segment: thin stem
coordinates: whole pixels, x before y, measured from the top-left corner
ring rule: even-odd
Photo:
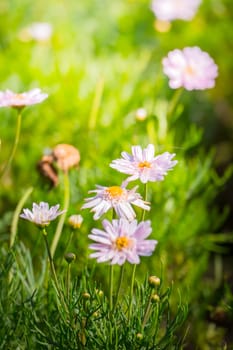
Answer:
[[[70,293],[70,268],[71,270],[70,262],[67,267],[67,274],[66,279],[67,295],[67,299],[69,303]]]
[[[46,247],[49,260],[52,277],[55,285],[56,291],[58,295],[60,298],[61,302],[63,305],[66,311],[67,313],[68,311],[67,306],[64,300],[63,295],[61,291],[57,277],[57,276],[53,260],[49,246],[47,238],[47,233],[44,227],[42,230],[42,232],[44,239]]]
[[[64,206],[63,204],[64,213],[60,216],[54,236],[51,246],[51,253],[52,257],[54,256],[59,240],[61,235],[65,220],[66,216],[66,213],[68,209],[70,200],[70,189],[69,176],[67,172],[64,172],[63,178],[64,180]]]
[[[147,323],[151,308],[151,295],[150,295],[147,305],[143,320],[142,325],[142,332],[146,324]]]
[[[42,231],[44,239],[47,251],[50,265],[52,276],[54,280],[57,291],[59,294],[60,289],[56,273],[54,265],[53,260],[49,246],[47,238],[47,233],[45,229],[44,227]]]
[[[113,276],[114,272],[113,269],[113,265],[110,265],[109,270],[109,305],[110,313],[111,313],[113,305]]]
[[[144,190],[144,201],[147,201],[148,193],[148,188],[147,183],[145,183]],[[145,217],[145,211],[146,213],[145,209],[143,209],[141,217],[141,221],[144,221]]]
[[[134,284],[135,280],[136,266],[138,265],[134,264],[133,267],[132,277],[131,279],[130,294],[129,307],[128,318],[128,322],[129,322],[131,317],[132,311],[133,300],[133,296]]]
[[[150,143],[155,144],[156,142],[156,134],[155,130],[154,119],[152,119],[152,117],[148,119],[146,125],[147,132],[148,138],[150,142]]]
[[[16,152],[19,141],[21,129],[22,113],[22,108],[18,108],[17,111],[17,118],[16,131],[15,138],[12,150],[7,162],[6,163],[1,172],[0,177],[3,177],[10,167],[11,164]]]
[[[173,113],[174,113],[177,106],[179,100],[183,91],[183,88],[180,88],[176,90],[168,106],[167,115],[167,120],[169,120],[172,114]]]
[[[117,305],[119,300],[119,296],[123,280],[124,270],[124,264],[121,266],[119,280],[118,285],[116,297],[114,308],[115,309]]]
[[[97,83],[94,99],[92,106],[92,107],[89,118],[88,126],[90,130],[91,130],[95,129],[96,125],[98,112],[99,110],[102,97],[103,93],[104,85],[104,79],[102,78],[101,77]]]
[[[65,253],[68,252],[68,248],[73,237],[74,233],[74,231],[71,231],[70,236],[69,236],[65,245],[64,251]],[[64,258],[65,257],[61,255],[60,260],[59,258],[58,266],[60,267]]]
[[[9,243],[10,249],[14,244],[17,233],[17,230],[19,218],[19,215],[24,205],[24,204],[32,192],[33,191],[33,187],[30,187],[24,194],[18,203],[14,212],[12,223],[10,231],[10,241]]]

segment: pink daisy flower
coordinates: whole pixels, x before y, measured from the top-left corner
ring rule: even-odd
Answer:
[[[176,49],[168,53],[168,56],[162,60],[163,68],[164,73],[168,76],[169,80],[169,86],[173,89],[183,87],[187,90],[202,90],[215,87],[215,79],[218,75],[218,68],[213,59],[209,55],[209,54],[203,51],[198,47],[187,47],[182,50]]]
[[[95,193],[97,194],[93,197],[86,199],[87,203],[82,206],[82,209],[88,208],[92,208],[91,211],[95,213],[94,215],[94,219],[97,220],[110,209],[113,208],[118,216],[126,219],[130,221],[135,220],[136,215],[132,207],[134,205],[139,207],[145,210],[150,210],[149,203],[144,201],[139,193],[136,193],[137,186],[130,190],[123,187],[117,186],[106,187],[102,186],[97,186],[96,190],[89,191],[89,193]]]
[[[110,166],[120,172],[131,175],[131,176],[126,179],[126,182],[132,181],[138,179],[143,183],[158,181],[162,181],[168,170],[170,170],[177,164],[176,160],[172,161],[171,159],[176,155],[166,152],[155,157],[155,152],[154,145],[150,144],[144,149],[142,149],[141,146],[132,146],[132,155],[126,152],[122,152],[122,159],[113,160]]]
[[[170,21],[178,19],[186,20],[190,20],[194,17],[201,2],[201,0],[153,0],[151,6],[151,8],[155,15],[159,20],[166,21]]]
[[[44,227],[49,225],[51,221],[56,220],[57,216],[61,215],[64,211],[58,211],[59,207],[60,207],[59,204],[55,205],[50,208],[49,207],[48,203],[44,202],[40,202],[39,204],[33,203],[32,211],[28,209],[23,209],[23,213],[19,216],[22,218],[32,222],[41,227]]]
[[[90,244],[89,248],[96,251],[96,252],[90,254],[90,258],[96,258],[99,263],[108,261],[112,264],[122,265],[127,261],[132,264],[138,264],[140,260],[139,256],[150,256],[153,252],[157,244],[157,240],[145,240],[150,235],[152,230],[150,221],[145,221],[138,224],[136,220],[130,222],[124,219],[110,221],[104,219],[103,224],[104,230],[96,229],[94,228],[88,237],[97,243]]]
[[[47,98],[49,94],[43,93],[39,90],[41,89],[37,88],[27,92],[19,93],[15,93],[10,90],[6,90],[5,92],[0,92],[0,107],[7,107],[22,108],[26,106],[33,105],[41,102]]]

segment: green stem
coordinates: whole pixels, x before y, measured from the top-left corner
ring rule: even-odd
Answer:
[[[71,266],[70,268],[70,262],[67,267],[66,285],[67,289],[67,299],[69,303],[70,293],[70,270]]]
[[[147,305],[143,320],[142,325],[142,332],[148,320],[151,308],[151,295],[150,295]]]
[[[53,261],[53,260],[49,246],[47,238],[47,233],[45,229],[44,227],[42,231],[44,239],[47,251],[50,265],[52,276],[53,279],[58,293],[59,295],[60,289],[56,273],[55,268]]]
[[[148,193],[148,188],[147,183],[145,183],[144,192],[144,201],[147,201]],[[145,209],[143,209],[141,217],[141,221],[144,221],[145,217],[145,211],[146,213]]]
[[[52,257],[54,256],[59,240],[61,235],[65,220],[67,211],[69,206],[70,196],[70,188],[69,177],[67,172],[64,172],[63,178],[64,180],[64,202],[63,209],[65,210],[63,214],[61,215],[59,220],[57,226],[54,236],[51,246],[51,253]]]
[[[129,322],[131,317],[132,311],[133,300],[133,296],[134,284],[135,280],[136,266],[138,265],[134,264],[133,269],[131,281],[130,292],[129,308],[128,317],[128,322]]]
[[[167,120],[169,120],[172,114],[175,110],[177,106],[179,100],[183,91],[183,88],[180,88],[176,90],[168,106],[167,115]]]
[[[113,276],[114,272],[113,269],[113,265],[110,265],[109,270],[109,305],[110,313],[112,312],[113,302]]]
[[[121,267],[120,271],[120,275],[118,285],[115,304],[114,306],[114,310],[115,309],[117,305],[119,300],[119,296],[123,280],[124,270],[124,265],[125,267],[124,263]]]
[[[67,306],[64,300],[63,295],[61,291],[57,277],[57,276],[53,260],[49,246],[47,238],[47,233],[44,227],[42,230],[42,232],[44,239],[46,247],[49,260],[52,277],[54,282],[57,294],[59,296],[60,300],[64,307],[66,311],[67,313],[68,311]]]
[[[90,114],[88,126],[90,130],[91,130],[95,129],[96,125],[98,112],[99,110],[102,97],[103,93],[104,85],[104,80],[102,77],[97,83],[94,99],[92,106],[92,108]]]
[[[21,129],[22,113],[22,108],[18,108],[17,111],[18,112],[17,117],[16,131],[15,138],[12,150],[7,162],[6,163],[1,172],[0,177],[3,177],[4,175],[8,170],[9,169],[16,152],[19,141]]]
[[[73,237],[74,233],[74,231],[71,231],[70,235],[67,240],[66,245],[65,243],[64,253],[68,252],[68,248]],[[64,257],[62,254],[59,260],[58,265],[60,267],[63,261]]]
[[[32,192],[33,191],[33,187],[30,187],[24,194],[18,203],[14,212],[12,223],[10,231],[10,241],[9,243],[10,249],[14,244],[17,233],[17,230],[19,218],[20,213],[26,201]]]
[[[147,132],[148,138],[150,143],[155,144],[156,142],[156,134],[155,130],[154,119],[152,119],[152,117],[148,119],[146,125]]]

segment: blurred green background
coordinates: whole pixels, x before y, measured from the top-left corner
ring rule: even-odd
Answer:
[[[230,344],[232,315],[232,273],[231,269],[232,239],[232,157],[233,153],[232,38],[232,0],[203,0],[196,16],[191,22],[173,21],[169,32],[156,31],[154,15],[150,9],[150,2],[145,0],[112,0],[58,1],[0,0],[0,90],[11,89],[16,92],[23,92],[38,87],[49,94],[49,98],[39,105],[26,108],[23,114],[22,130],[19,147],[10,172],[0,185],[0,239],[3,244],[7,244],[12,216],[18,202],[27,189],[32,185],[34,190],[26,205],[30,208],[32,202],[47,201],[50,205],[63,202],[62,174],[60,174],[60,185],[54,188],[38,173],[37,165],[42,156],[57,144],[64,143],[72,144],[80,150],[81,158],[80,167],[71,171],[71,203],[68,214],[79,213],[88,191],[94,188],[95,184],[106,185],[120,184],[124,177],[109,167],[109,163],[120,156],[121,150],[130,151],[131,145],[138,144],[145,146],[150,142],[155,144],[157,153],[168,151],[177,154],[178,164],[162,183],[152,184],[149,189],[149,198],[152,204],[151,220],[154,228],[153,237],[159,241],[158,248],[152,259],[143,259],[138,269],[139,278],[144,278],[145,274],[159,274],[162,262],[165,281],[173,281],[191,303],[189,341],[189,349],[222,349],[225,343]],[[174,92],[168,88],[168,81],[162,71],[161,59],[172,49],[196,45],[211,55],[220,69],[215,89],[207,91],[184,92],[174,115],[165,127],[166,110]],[[10,153],[15,134],[16,112],[12,109],[0,108],[0,164],[4,163]],[[79,257],[75,272],[80,272],[87,261],[87,235],[93,226],[101,225],[92,221],[92,215],[87,211],[83,211],[84,223],[75,236],[71,247]],[[43,248],[42,242],[38,242],[37,229],[25,222],[19,221],[19,238],[38,255],[38,247]],[[53,30],[51,39],[43,42],[31,39],[27,36],[27,28],[34,22],[49,22]],[[66,225],[57,255],[61,257],[70,228]],[[136,119],[136,110],[142,107],[147,110],[148,116],[143,122]],[[104,269],[97,267],[99,279],[104,283]],[[51,236],[55,224],[51,224]],[[35,258],[35,266],[40,262]]]

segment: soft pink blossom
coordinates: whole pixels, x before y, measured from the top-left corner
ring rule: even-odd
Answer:
[[[150,256],[153,252],[157,244],[157,240],[145,240],[150,235],[152,230],[150,221],[143,221],[138,224],[136,220],[130,222],[124,219],[110,221],[104,219],[103,224],[104,230],[94,228],[88,237],[95,242],[88,247],[97,252],[95,252],[90,255],[91,258],[96,258],[99,263],[108,261],[112,264],[122,265],[127,261],[132,264],[138,264],[140,260],[139,256]]]
[[[131,176],[127,178],[126,182],[132,181],[138,179],[143,183],[158,181],[162,181],[168,170],[170,170],[177,164],[176,160],[172,161],[172,159],[175,155],[168,152],[155,156],[155,152],[154,145],[150,144],[144,149],[142,149],[141,146],[132,146],[132,155],[126,152],[122,152],[122,158],[120,159],[113,160],[110,166],[120,172],[131,175]]]
[[[151,6],[151,8],[155,15],[159,20],[168,21],[170,21],[178,19],[186,20],[190,20],[194,17],[201,2],[201,0],[153,0]]]
[[[176,49],[169,52],[167,57],[162,60],[163,68],[164,73],[168,76],[169,80],[169,86],[173,89],[183,87],[187,90],[202,90],[215,87],[215,79],[218,75],[218,68],[213,59],[209,55],[209,54],[203,51],[198,47],[187,47],[182,50]]]
[[[93,197],[86,199],[86,203],[82,207],[82,209],[88,208],[92,208],[91,211],[94,212],[94,219],[97,220],[110,209],[113,208],[118,216],[126,219],[130,221],[135,220],[136,215],[132,207],[134,205],[141,208],[145,210],[150,210],[149,203],[144,201],[139,193],[136,194],[137,186],[129,190],[123,187],[117,186],[106,187],[102,186],[97,186],[97,189],[88,192],[97,194]]]
[[[28,92],[19,93],[15,93],[10,90],[3,91],[5,92],[0,91],[0,107],[9,107],[22,108],[26,106],[37,104],[41,102],[47,98],[49,94],[43,93],[39,90],[41,89],[38,88],[31,90]]]

